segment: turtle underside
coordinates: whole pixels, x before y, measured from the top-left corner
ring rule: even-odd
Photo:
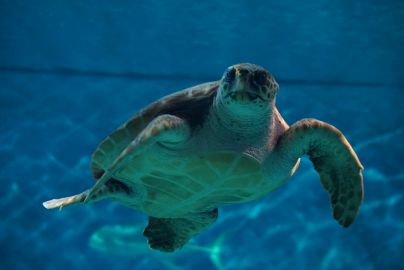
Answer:
[[[264,181],[260,163],[255,159],[245,154],[240,154],[232,152],[216,152],[184,155],[178,154],[164,154],[161,149],[153,149],[134,159],[126,166],[114,174],[113,178],[134,189],[133,200],[126,203],[128,206],[144,212],[150,216],[157,217],[177,217],[209,210],[221,205],[243,202],[256,199],[270,192],[273,188],[268,181]]]

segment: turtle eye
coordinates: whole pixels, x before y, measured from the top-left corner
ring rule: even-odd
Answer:
[[[234,81],[235,77],[235,70],[234,68],[230,68],[232,69],[228,70],[225,76],[224,81],[228,82],[230,83]]]
[[[254,78],[253,76],[254,82],[255,82],[259,85],[264,85],[267,81],[267,76],[265,72],[261,71],[256,71],[254,74]]]

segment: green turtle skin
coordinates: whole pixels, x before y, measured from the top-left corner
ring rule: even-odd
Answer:
[[[357,214],[363,197],[362,165],[349,143],[339,130],[330,125],[315,119],[303,119],[289,126],[276,108],[276,97],[279,87],[272,75],[261,67],[251,64],[239,64],[230,67],[226,70],[221,80],[198,85],[167,96],[146,107],[105,139],[98,147],[92,156],[91,165],[96,182],[93,187],[79,194],[64,198],[52,200],[44,203],[45,208],[55,208],[77,203],[87,203],[109,198],[149,215],[149,223],[144,232],[152,248],[164,251],[173,251],[183,246],[191,237],[205,229],[218,218],[217,207],[259,199],[284,184],[296,170],[302,155],[308,155],[319,175],[322,184],[330,195],[334,218],[344,227],[350,226]]]

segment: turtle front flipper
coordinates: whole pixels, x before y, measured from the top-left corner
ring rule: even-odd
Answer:
[[[91,190],[87,190],[83,192],[78,194],[67,197],[57,199],[53,199],[48,201],[43,202],[43,206],[47,209],[51,209],[58,208],[62,209],[64,207],[68,205],[79,203],[83,203],[87,197],[90,191]]]
[[[265,162],[268,169],[268,175],[271,176],[270,168],[274,169],[273,173],[280,175],[285,174],[286,171],[290,172],[298,159],[304,154],[308,155],[320,177],[321,182],[324,187],[330,194],[333,211],[333,215],[340,225],[347,227],[353,222],[356,216],[363,199],[363,180],[362,173],[363,167],[354,151],[347,140],[339,130],[332,126],[323,122],[313,119],[303,119],[292,125],[279,139],[273,153],[270,154]],[[278,168],[285,168],[281,174]]]
[[[99,189],[89,198],[89,194],[91,193],[93,189],[88,189],[81,193],[63,198],[55,199],[50,200],[43,203],[43,206],[48,209],[60,208],[61,209],[66,206],[79,203],[90,203],[98,201],[102,199],[108,198],[117,200],[126,201],[133,200],[132,196],[139,196],[139,190],[135,190],[130,188],[122,182],[115,179],[111,178]]]
[[[188,123],[183,119],[173,115],[164,114],[157,117],[146,126],[140,133],[120,154],[108,167],[90,191],[85,201],[91,200],[92,198],[104,185],[113,175],[118,170],[125,167],[130,161],[141,154],[147,148],[155,143],[169,144],[172,145],[184,142],[190,137],[191,132]]]
[[[148,242],[151,248],[166,252],[173,252],[177,249],[183,246],[194,236],[199,233],[213,223],[217,218],[219,210],[215,209],[214,210],[195,214],[182,218],[161,218],[149,217],[149,222],[143,233],[148,239]]]

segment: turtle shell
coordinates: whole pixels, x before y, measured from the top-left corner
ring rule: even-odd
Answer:
[[[205,211],[224,204],[232,204],[256,199],[263,196],[275,188],[269,182],[264,180],[260,162],[246,154],[233,152],[219,152],[211,151],[203,153],[189,151],[185,154],[176,150],[165,152],[161,146],[155,145],[112,174],[112,178],[129,186],[134,192],[133,200],[122,202],[128,206],[144,212],[153,217],[177,217],[196,212]],[[213,82],[200,85],[175,93],[156,102],[147,107],[105,139],[96,150],[92,157],[92,166],[94,177],[99,180],[103,173],[119,155],[136,137],[147,125],[154,118],[163,114],[171,114],[187,120],[192,129],[203,122],[211,107],[219,82]]]
[[[152,120],[156,117],[163,114],[172,114],[186,119],[191,126],[195,126],[202,122],[203,118],[213,101],[214,96],[219,85],[219,81],[215,81],[198,85],[175,93],[165,97],[151,104],[136,114],[124,124],[102,141],[93,154],[91,165],[94,179],[99,179],[102,175],[104,171],[130,143],[147,125]]]

